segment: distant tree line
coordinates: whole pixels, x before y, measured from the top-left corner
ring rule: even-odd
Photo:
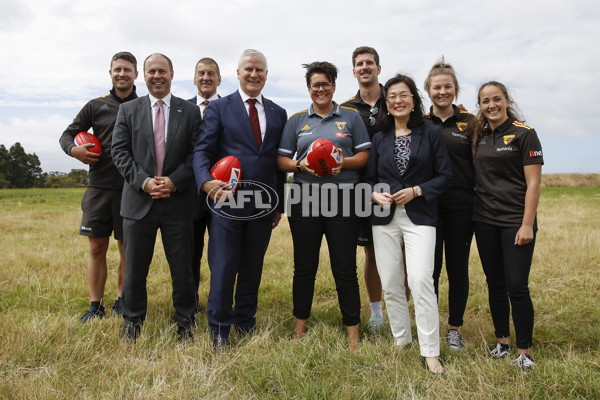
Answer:
[[[87,184],[87,179],[88,172],[84,169],[74,169],[67,173],[55,171],[47,173],[42,171],[40,160],[36,154],[27,154],[21,144],[17,142],[8,149],[2,144],[0,144],[0,189],[13,188],[64,188],[85,187]]]

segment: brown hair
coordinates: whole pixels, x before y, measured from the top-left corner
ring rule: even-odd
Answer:
[[[122,59],[126,61],[131,62],[134,66],[134,70],[137,71],[137,61],[135,57],[132,53],[128,52],[119,52],[112,56],[110,66],[112,70],[112,63],[118,59]]]
[[[357,48],[353,51],[352,58],[352,63],[353,67],[355,67],[355,63],[356,57],[362,54],[372,54],[374,57],[375,63],[378,67],[379,65],[379,56],[377,52],[374,48],[367,46],[361,46]]]
[[[521,115],[516,104],[511,98],[505,85],[496,81],[490,81],[481,85],[478,91],[477,103],[479,108],[476,117],[471,120],[468,125],[466,130],[466,134],[472,137],[472,152],[474,156],[475,154],[478,142],[485,130],[490,129],[488,121],[482,113],[480,107],[480,94],[483,89],[489,86],[497,87],[503,94],[508,102],[507,111],[507,117],[523,122],[524,120]]]

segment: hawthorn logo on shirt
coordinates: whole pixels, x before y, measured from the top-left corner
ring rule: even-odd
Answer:
[[[529,156],[532,157],[541,157],[542,155],[542,151],[540,150],[541,151],[530,150],[529,152]]]
[[[457,122],[456,124],[458,129],[462,132],[466,129],[467,123],[461,122]]]
[[[503,138],[504,144],[507,145],[515,138],[515,135],[504,135]]]
[[[338,129],[339,130],[343,130],[346,125],[346,122],[335,122]]]

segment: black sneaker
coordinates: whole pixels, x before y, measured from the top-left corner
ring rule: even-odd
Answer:
[[[91,308],[87,310],[85,314],[81,317],[80,321],[81,323],[85,323],[94,318],[102,319],[105,315],[105,310],[104,306],[102,302],[101,301],[98,307],[89,306]]]
[[[122,315],[123,311],[122,310],[121,298],[119,297],[117,297],[114,304],[112,308],[112,313],[115,315]]]
[[[194,342],[193,334],[192,329],[192,325],[184,327],[183,326],[179,326],[177,331],[178,341],[183,344],[193,344]]]
[[[462,339],[462,337],[458,330],[454,329],[449,329],[446,337],[449,349],[455,351],[461,350],[463,346]]]
[[[506,344],[497,343],[495,348],[494,348],[488,352],[488,356],[492,358],[498,359],[502,359],[506,357],[509,354],[510,350],[510,345]]]
[[[135,344],[141,332],[141,325],[138,323],[134,323],[133,321],[125,320],[121,333],[121,337],[128,342]]]

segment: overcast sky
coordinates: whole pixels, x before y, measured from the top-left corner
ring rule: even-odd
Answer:
[[[479,1],[445,2],[436,1],[328,0],[293,2],[269,0],[173,1],[89,1],[19,0],[3,4],[0,16],[0,41],[2,48],[0,84],[0,143],[8,148],[18,140],[28,153],[38,154],[44,171],[64,171],[85,166],[62,152],[57,140],[77,112],[90,99],[106,94],[111,87],[108,71],[111,56],[118,51],[131,51],[141,61],[152,52],[161,52],[172,58],[175,74],[171,93],[186,99],[197,93],[192,81],[196,60],[206,56],[212,57],[220,64],[223,81],[218,92],[224,96],[237,89],[236,65],[240,54],[246,47],[261,50],[268,58],[269,75],[263,94],[287,109],[289,115],[307,107],[310,101],[301,64],[319,60],[332,62],[340,69],[334,101],[342,102],[357,92],[357,84],[352,76],[351,53],[359,45],[370,45],[378,50],[382,64],[381,83],[398,72],[411,73],[420,88],[432,63],[442,54],[456,69],[461,87],[460,101],[471,111],[476,111],[476,91],[481,84],[492,79],[506,83],[529,125],[535,127],[542,143],[545,162],[543,172],[600,172],[600,137],[592,119],[599,107],[593,98],[600,94],[600,3],[592,0],[483,2]],[[140,73],[136,85],[140,95],[147,93],[140,64]]]

